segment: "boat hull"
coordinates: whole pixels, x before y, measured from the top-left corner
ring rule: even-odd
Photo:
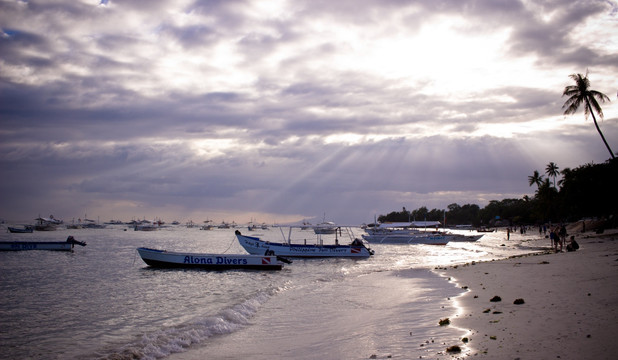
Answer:
[[[144,262],[149,266],[163,268],[194,268],[210,270],[244,269],[267,270],[281,270],[284,264],[278,260],[276,256],[262,256],[239,254],[214,254],[192,253],[184,253],[145,248],[138,248],[137,250]]]
[[[31,233],[33,232],[33,228],[31,227],[18,228],[12,227],[8,227],[8,231],[11,233]]]
[[[34,250],[41,250],[64,251],[73,251],[74,245],[73,243],[63,242],[28,242],[17,241],[13,242],[0,242],[0,251],[11,251]]]
[[[236,235],[241,246],[249,253],[257,255],[271,252],[279,256],[311,258],[320,257],[337,257],[360,258],[370,257],[373,253],[363,245],[305,245],[270,242],[264,241],[256,237],[242,235],[238,233]]]

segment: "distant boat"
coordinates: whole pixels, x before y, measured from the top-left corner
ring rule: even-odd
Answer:
[[[369,257],[374,254],[374,251],[366,247],[361,239],[354,239],[350,244],[344,245],[338,244],[338,240],[333,245],[325,245],[319,241],[315,244],[302,244],[292,243],[290,236],[283,242],[273,242],[263,240],[257,237],[248,236],[242,235],[238,229],[235,233],[240,245],[248,252],[255,255],[268,254],[274,254],[287,257],[303,257],[307,258],[318,257],[339,257],[362,258]],[[290,235],[292,228],[294,227],[290,227]]]
[[[228,223],[224,221],[223,221],[216,227],[219,229],[229,229],[233,227],[233,224]]]
[[[302,230],[306,230],[311,228],[312,227],[311,223],[307,222],[308,221],[303,221],[302,224],[303,225],[299,228]]]
[[[394,231],[389,233],[362,234],[362,238],[370,243],[389,244],[417,244],[440,245],[445,245],[450,241],[453,236],[447,235],[443,233],[422,232],[398,231]]]
[[[170,268],[194,268],[212,270],[243,269],[264,270],[282,270],[284,261],[289,262],[289,260],[282,259],[274,255],[265,255],[229,254],[214,254],[177,252],[140,247],[137,250],[144,262],[148,265],[153,267]]]
[[[104,222],[105,225],[123,225],[123,222],[120,220],[113,220],[113,219],[107,222]]]
[[[151,223],[142,223],[144,224],[139,224],[134,226],[134,230],[137,231],[155,231],[159,229],[159,226],[156,225]]]
[[[448,233],[436,230],[429,230],[425,231],[418,228],[421,227],[428,227],[432,228],[441,224],[436,221],[417,221],[419,222],[389,223],[375,224],[374,226],[365,228],[366,234],[362,235],[363,239],[370,243],[391,244],[417,244],[440,245],[445,245],[451,241],[469,241],[469,242],[478,240],[481,236],[467,236]]]
[[[21,228],[13,227],[7,227],[8,231],[11,233],[32,233],[34,229],[32,225],[25,225]]]
[[[86,246],[85,242],[78,241],[73,238],[73,236],[69,236],[66,241],[62,242],[40,242],[30,241],[26,242],[22,241],[0,242],[0,251],[11,251],[34,250],[42,250],[65,251],[73,251],[74,245]]]
[[[63,223],[63,221],[54,218],[51,214],[49,218],[38,217],[40,218],[34,219],[38,222],[34,225],[34,229],[37,231],[53,231],[57,229],[57,226]]]
[[[313,227],[314,233],[317,234],[333,234],[335,233],[337,229],[337,225],[333,222],[328,221],[324,221],[324,222],[318,224],[314,226]]]
[[[85,218],[82,223],[81,222],[83,228],[98,229],[102,229],[106,227],[106,225],[104,224],[99,224],[97,221]]]

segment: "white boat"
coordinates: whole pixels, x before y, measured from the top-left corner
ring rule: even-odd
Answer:
[[[144,262],[148,265],[153,267],[172,268],[195,268],[211,270],[242,269],[273,270],[281,270],[285,260],[274,255],[260,255],[234,254],[214,254],[177,252],[140,247],[137,250]]]
[[[60,241],[54,242],[50,241],[46,242],[28,241],[16,241],[0,242],[0,251],[11,251],[34,250],[43,250],[66,251],[73,251],[74,245],[86,246],[86,242],[81,242],[74,239],[73,236],[69,236],[66,241],[62,242]]]
[[[37,222],[33,228],[37,231],[53,231],[57,229],[57,226],[63,223],[63,221],[54,218],[51,214],[49,218],[37,217],[39,218],[35,219]]]
[[[440,223],[436,221],[422,221],[420,222],[394,223],[385,223],[370,227],[365,228],[366,234],[362,235],[363,239],[370,243],[391,244],[416,244],[445,245],[451,241],[477,241],[482,236],[468,236],[457,234],[453,234],[437,230],[422,230],[418,227],[434,227],[439,225]]]
[[[303,257],[307,258],[318,257],[335,257],[364,258],[369,257],[375,253],[365,245],[361,239],[354,239],[350,244],[344,245],[339,244],[337,239],[335,244],[325,245],[318,236],[317,244],[306,244],[306,240],[302,244],[292,243],[290,236],[293,227],[290,227],[290,235],[282,242],[276,242],[266,241],[257,237],[242,235],[238,229],[235,233],[240,245],[248,252],[255,255],[266,254],[274,254],[287,257]]]
[[[363,239],[370,243],[391,244],[419,244],[446,245],[451,238],[443,233],[436,231],[421,231],[418,227],[430,227],[439,226],[440,223],[436,221],[423,221],[421,222],[411,222],[389,223],[374,224],[374,226],[365,228],[366,234],[362,235]]]
[[[452,236],[441,233],[434,234],[430,233],[421,234],[415,233],[406,234],[400,233],[397,234],[362,235],[362,238],[369,243],[390,244],[417,244],[440,245],[446,245],[451,240]]]
[[[315,234],[334,234],[337,230],[337,225],[333,222],[327,221],[325,221],[311,227],[313,228]]]

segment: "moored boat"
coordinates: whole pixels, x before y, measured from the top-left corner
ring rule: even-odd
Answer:
[[[391,244],[416,244],[439,245],[446,245],[455,236],[437,232],[438,233],[428,232],[425,233],[421,232],[395,232],[393,233],[386,233],[362,235],[363,239],[370,243]]]
[[[236,230],[235,234],[241,246],[248,252],[255,255],[264,254],[274,254],[287,257],[302,257],[306,258],[319,257],[337,257],[360,258],[367,258],[374,254],[374,251],[365,246],[361,239],[354,239],[351,243],[346,245],[338,244],[338,239],[335,244],[326,245],[319,241],[315,244],[300,244],[292,243],[290,236],[283,242],[276,242],[266,241],[257,237],[241,235],[240,231]]]
[[[337,227],[338,228],[334,222],[326,221],[323,222],[318,224],[314,226],[312,226],[315,234],[333,234],[337,231]]]
[[[34,229],[32,225],[25,225],[21,228],[15,227],[7,227],[7,228],[10,233],[32,233]]]
[[[69,236],[66,241],[62,242],[55,242],[49,241],[45,242],[29,241],[16,241],[0,242],[0,251],[11,251],[34,250],[42,250],[65,251],[73,251],[74,245],[86,246],[85,242],[78,241],[73,238],[73,236]]]
[[[144,262],[148,265],[153,267],[172,268],[195,268],[211,270],[243,269],[266,270],[281,270],[285,260],[273,255],[224,254],[190,253],[162,250],[140,247],[137,250]]]
[[[423,226],[432,228],[440,223],[436,222],[422,221],[424,222],[396,223],[385,223],[365,228],[366,234],[362,235],[362,238],[369,243],[392,244],[417,244],[440,245],[445,245],[451,242],[471,242],[479,240],[482,235],[476,235],[470,236],[442,231],[437,230],[419,229]]]
[[[418,244],[441,245],[446,245],[452,237],[442,232],[430,230],[428,231],[421,231],[418,227],[433,227],[439,225],[440,222],[420,221],[418,222],[390,223],[374,224],[374,226],[365,228],[367,234],[363,234],[362,238],[369,243],[392,244]]]

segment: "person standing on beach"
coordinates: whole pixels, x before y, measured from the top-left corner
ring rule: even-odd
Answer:
[[[510,240],[510,227],[507,227],[507,240]]]
[[[563,244],[566,244],[567,232],[566,228],[563,223],[559,231],[560,241],[560,251],[564,250],[563,249]]]

